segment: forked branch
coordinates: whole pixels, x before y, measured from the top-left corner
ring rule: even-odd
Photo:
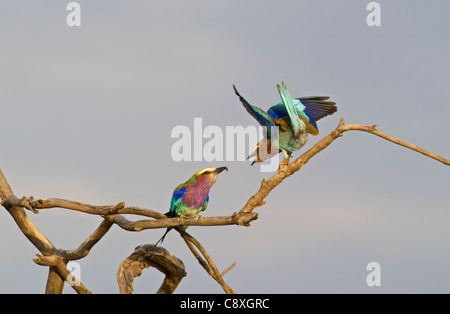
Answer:
[[[1,203],[11,215],[22,232],[42,254],[35,260],[38,264],[50,267],[47,292],[61,293],[63,282],[70,274],[65,266],[68,261],[85,257],[93,246],[106,234],[114,223],[123,229],[130,231],[140,231],[146,229],[174,227],[181,235],[191,251],[205,270],[220,284],[226,293],[235,293],[223,280],[223,276],[232,266],[221,274],[204,247],[181,226],[201,226],[238,225],[250,226],[250,222],[258,218],[258,214],[254,209],[265,204],[264,200],[274,188],[280,184],[284,179],[300,170],[310,159],[330,145],[334,140],[342,136],[345,131],[361,131],[371,133],[389,141],[415,151],[449,166],[449,160],[417,146],[398,139],[376,129],[376,125],[369,126],[358,124],[346,124],[342,118],[336,129],[322,139],[291,163],[286,160],[282,161],[278,170],[269,180],[263,180],[259,189],[247,202],[239,212],[234,212],[231,216],[209,217],[200,217],[168,218],[162,213],[142,208],[125,206],[124,202],[115,205],[99,206],[91,205],[79,202],[55,198],[37,199],[30,197],[17,198],[14,194],[0,168],[0,191]],[[63,208],[100,216],[104,218],[100,225],[77,249],[71,250],[57,249],[31,222],[27,216],[24,208],[38,214],[39,210],[49,208]],[[122,292],[132,292],[132,278],[140,273],[144,267],[154,266],[166,273],[166,279],[158,292],[172,293],[185,273],[181,262],[164,253],[165,249],[158,247],[137,247],[135,252],[129,257],[128,264],[121,265],[118,274],[119,285]],[[123,216],[128,214],[152,218],[135,221],[131,221]],[[80,293],[90,293],[80,282],[76,289]],[[171,259],[170,271],[165,272],[163,265]]]
[[[276,174],[274,175],[267,181],[263,179],[259,190],[252,196],[250,198],[238,214],[250,213],[256,208],[265,204],[264,200],[270,192],[286,178],[298,171],[313,157],[329,146],[333,141],[342,136],[344,132],[354,130],[367,132],[378,136],[396,144],[400,145],[418,152],[426,156],[434,159],[448,166],[450,165],[450,160],[437,155],[417,146],[398,139],[376,129],[376,125],[369,126],[358,124],[345,124],[345,120],[342,118],[337,128],[328,135],[323,138],[308,150],[291,163],[287,165],[283,160]]]

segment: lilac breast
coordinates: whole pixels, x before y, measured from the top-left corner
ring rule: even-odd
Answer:
[[[200,176],[197,181],[195,185],[186,186],[186,191],[184,196],[182,200],[184,204],[190,207],[192,206],[197,209],[203,206],[208,196],[210,189],[214,182],[212,182]]]

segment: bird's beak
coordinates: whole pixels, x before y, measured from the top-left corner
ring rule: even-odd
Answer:
[[[215,173],[218,174],[225,170],[229,171],[227,170],[229,169],[225,166],[226,167],[220,167],[215,169]]]
[[[252,166],[257,162],[256,159],[251,163],[251,167]]]

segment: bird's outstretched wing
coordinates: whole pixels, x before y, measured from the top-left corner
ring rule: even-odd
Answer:
[[[327,96],[308,96],[310,97],[305,97],[295,98],[298,100],[304,105],[304,112],[311,117],[316,121],[328,115],[334,114],[337,110],[336,102],[328,101],[329,97]]]
[[[239,98],[241,102],[249,114],[253,116],[259,123],[262,127],[267,127],[267,139],[271,139],[274,134],[274,137],[278,138],[277,132],[273,132],[273,131],[276,126],[271,118],[265,111],[258,107],[250,105],[247,100],[240,95],[235,86],[234,84],[233,87],[236,94]]]
[[[307,132],[313,135],[318,135],[318,129],[316,121],[328,115],[330,115],[337,111],[336,102],[328,101],[326,100],[330,98],[327,96],[311,96],[309,97],[302,97],[293,99],[294,106],[298,115],[302,121],[304,121],[306,125]],[[270,108],[267,113],[274,120],[284,117],[288,115],[285,105],[282,103],[278,103]]]

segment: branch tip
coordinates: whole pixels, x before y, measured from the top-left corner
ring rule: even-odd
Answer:
[[[125,206],[125,202],[122,202],[118,203],[115,207],[115,209],[120,210],[118,209],[123,209]]]
[[[236,262],[235,262],[231,265],[220,274],[222,277],[227,273],[233,268],[236,266]]]

